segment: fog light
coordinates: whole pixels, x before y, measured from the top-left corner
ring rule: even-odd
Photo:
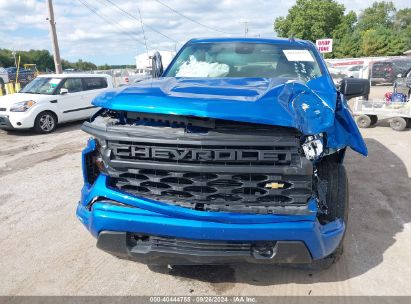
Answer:
[[[251,250],[251,255],[256,259],[257,259],[261,260],[266,259],[266,260],[273,259],[277,253],[278,247],[277,243],[275,242],[267,242],[265,243],[260,243],[252,245]]]
[[[307,136],[305,141],[302,145],[303,150],[306,158],[310,160],[315,160],[321,157],[323,154],[324,149],[323,144],[323,137],[320,133],[319,135],[315,135]]]

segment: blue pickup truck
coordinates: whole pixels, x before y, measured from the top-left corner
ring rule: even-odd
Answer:
[[[97,239],[97,247],[117,257],[134,260],[150,265],[261,263],[287,263],[306,264],[314,268],[327,268],[342,254],[342,245],[348,217],[348,181],[343,162],[347,147],[367,156],[367,148],[347,106],[347,99],[369,94],[369,81],[354,78],[344,79],[337,90],[322,57],[311,42],[296,39],[230,38],[192,39],[183,46],[167,69],[163,70],[160,56],[153,56],[153,74],[156,78],[104,93],[95,98],[93,104],[102,109],[81,128],[92,136],[82,154],[84,184],[77,210],[77,217]]]

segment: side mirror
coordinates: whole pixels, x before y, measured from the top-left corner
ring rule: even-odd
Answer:
[[[341,81],[340,88],[340,92],[348,99],[354,98],[356,97],[365,96],[369,95],[370,89],[370,82],[368,79],[352,78],[345,78]]]
[[[162,59],[160,53],[157,51],[156,51],[151,58],[152,62],[152,76],[153,78],[157,78],[161,76],[163,73],[163,68]]]
[[[60,91],[60,95],[64,95],[69,93],[68,89],[64,88],[61,88]]]

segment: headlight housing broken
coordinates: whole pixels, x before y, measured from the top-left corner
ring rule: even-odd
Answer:
[[[302,146],[303,151],[306,158],[311,161],[316,160],[322,157],[324,153],[324,136],[321,132],[320,134],[312,135],[307,136]]]

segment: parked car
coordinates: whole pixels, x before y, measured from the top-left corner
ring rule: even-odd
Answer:
[[[410,100],[411,94],[411,68],[405,72],[401,74],[397,75],[397,79],[394,83],[394,92],[397,93],[401,93],[407,96],[408,100]]]
[[[347,105],[347,99],[369,94],[369,79],[345,78],[338,93],[321,55],[311,42],[293,39],[230,38],[193,39],[186,43],[162,75],[161,59],[153,60],[153,75],[161,76],[100,94],[92,103],[102,109],[81,128],[93,136],[82,154],[84,186],[76,215],[96,238],[98,247],[118,257],[153,264],[206,264],[247,262],[254,263],[310,263],[314,267],[329,267],[341,254],[348,213],[348,182],[343,163],[345,150],[350,147],[363,155],[367,155],[367,148]]]
[[[398,74],[401,74],[408,70],[411,66],[411,59],[391,59],[393,60],[388,60],[373,62],[371,65],[371,70],[370,79],[371,85],[381,84],[382,83],[393,84]]]
[[[348,77],[359,78],[360,78],[360,71],[362,70],[363,66],[364,65],[354,65],[346,68],[341,72]]]
[[[18,82],[19,82],[25,85],[36,77],[36,72],[37,71],[28,69],[20,68],[18,74],[17,73],[17,68],[15,67],[7,67],[6,70],[8,74],[9,80],[15,82],[17,77],[18,77]]]
[[[9,78],[8,75],[7,70],[2,67],[0,67],[0,90],[3,89],[5,84],[9,82]]]
[[[332,78],[335,85],[337,85],[341,82],[343,78],[347,77],[344,73],[343,75],[343,71],[341,68],[337,68],[330,62],[326,62],[326,65],[329,72]]]
[[[9,130],[12,129],[21,129],[34,128],[37,133],[49,133],[54,131],[59,123],[70,121],[85,119],[91,116],[97,111],[97,107],[91,104],[92,99],[98,94],[109,88],[113,88],[112,78],[107,75],[75,74],[63,74],[57,75],[52,74],[48,75],[41,75],[33,80],[18,93],[0,97],[0,128]]]

